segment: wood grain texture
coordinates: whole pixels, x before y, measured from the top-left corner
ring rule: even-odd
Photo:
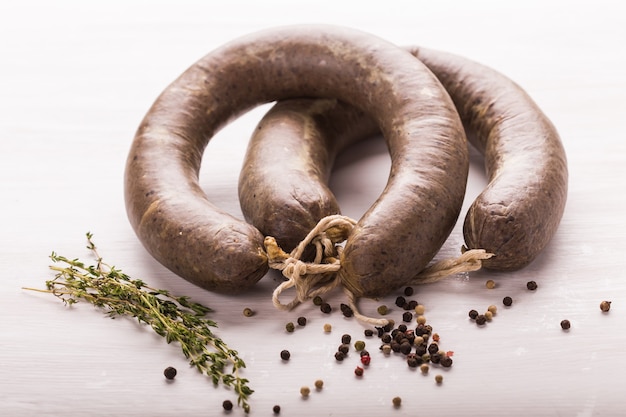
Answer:
[[[4,214],[0,219],[0,315],[1,413],[8,416],[163,416],[220,414],[222,400],[235,398],[232,392],[214,386],[188,366],[179,351],[130,320],[108,320],[88,304],[68,309],[50,296],[22,291],[21,286],[42,286],[50,276],[47,257],[52,250],[70,257],[88,257],[83,233],[92,231],[104,257],[130,274],[178,294],[185,294],[214,307],[219,334],[247,360],[246,376],[254,390],[251,416],[270,416],[273,404],[281,404],[284,415],[413,415],[417,407],[423,415],[458,416],[581,416],[618,415],[624,409],[626,296],[622,242],[626,234],[626,149],[624,117],[626,59],[622,44],[626,36],[626,18],[616,2],[604,1],[528,1],[514,5],[493,1],[436,3],[400,1],[391,6],[367,2],[357,7],[324,1],[305,6],[284,2],[234,2],[217,7],[205,2],[110,2],[97,6],[64,0],[53,3],[33,0],[0,4],[0,192]],[[557,127],[567,152],[570,174],[568,201],[560,228],[544,253],[528,267],[514,273],[475,272],[418,288],[414,297],[427,307],[427,318],[441,337],[442,348],[454,351],[455,366],[445,372],[433,368],[427,377],[409,370],[400,357],[379,354],[377,339],[365,339],[373,359],[362,380],[355,379],[356,352],[340,365],[332,357],[344,332],[361,339],[364,327],[336,312],[328,317],[309,304],[289,313],[276,312],[269,298],[280,277],[270,272],[249,295],[228,297],[205,292],[165,270],[144,251],[127,221],[123,199],[123,169],[130,143],[139,122],[157,95],[180,73],[208,51],[237,36],[275,25],[316,22],[346,25],[371,32],[400,45],[419,44],[464,55],[503,72],[524,87]],[[266,108],[259,108],[223,129],[208,146],[201,172],[201,186],[213,201],[236,216],[242,217],[237,200],[237,177],[249,135]],[[330,181],[345,214],[359,219],[385,185],[390,163],[382,142],[374,139],[340,156]],[[473,155],[465,210],[486,182],[479,156]],[[480,329],[467,319],[469,309],[483,310],[493,303],[500,308],[493,321]],[[452,256],[463,242],[459,223],[438,257]],[[298,390],[324,378],[325,388],[302,401]],[[376,301],[363,299],[362,310],[373,314],[379,304],[393,305],[394,296]],[[287,335],[284,325],[302,315],[309,319],[307,326]],[[174,383],[167,384],[161,373],[166,366],[177,366],[179,373]],[[613,301],[611,312],[602,315],[598,306],[604,298]],[[278,353],[285,348],[292,352],[292,360],[282,364]],[[558,324],[565,317],[573,323],[570,332],[563,332]],[[512,307],[504,308],[500,301],[507,294],[515,299]],[[404,406],[393,410],[391,398],[401,395]],[[328,301],[338,307],[343,295],[333,292]],[[532,278],[540,287],[529,293],[524,286]],[[242,317],[244,306],[256,310],[254,318]],[[488,292],[483,284],[490,277],[498,286]],[[443,386],[434,384],[434,373],[444,374]],[[322,325],[332,323],[333,333],[323,334]]]

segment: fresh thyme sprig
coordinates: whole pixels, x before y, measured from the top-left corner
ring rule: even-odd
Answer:
[[[236,351],[229,348],[222,339],[213,334],[211,328],[218,325],[204,316],[212,310],[208,307],[192,301],[187,296],[173,296],[169,291],[150,287],[140,279],[133,279],[118,269],[104,262],[97,251],[91,233],[87,233],[88,247],[96,258],[96,265],[87,266],[77,259],[69,259],[54,252],[49,256],[54,263],[49,268],[56,272],[54,279],[46,281],[46,289],[26,288],[30,290],[50,293],[62,300],[67,305],[75,304],[81,299],[106,310],[109,317],[124,316],[131,316],[148,325],[158,334],[164,337],[168,343],[175,342],[179,343],[185,356],[197,370],[210,377],[215,385],[222,384],[233,389],[238,395],[238,403],[247,414],[251,409],[247,399],[254,392],[248,385],[248,380],[239,376],[239,371],[246,366]],[[232,365],[231,372],[227,370],[228,364]]]

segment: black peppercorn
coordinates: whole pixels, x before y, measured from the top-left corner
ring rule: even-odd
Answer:
[[[337,351],[334,356],[337,361],[343,361],[345,357],[345,356],[341,351]]]
[[[164,375],[166,379],[170,380],[174,379],[177,374],[177,370],[173,367],[166,367],[164,371]]]
[[[351,307],[347,305],[342,303],[340,306],[342,313],[345,317],[352,317],[354,313]]]
[[[399,307],[403,307],[405,305],[406,301],[406,299],[402,296],[398,296],[395,301],[395,305]]]
[[[287,350],[282,350],[280,353],[281,360],[282,359],[286,361],[290,359],[290,352]]]
[[[368,337],[372,337],[374,333],[375,332],[371,329],[365,329],[364,332],[364,336]]]
[[[440,353],[430,354],[430,361],[434,364],[439,364],[442,358],[442,356]]]
[[[348,354],[350,349],[350,345],[345,343],[343,343],[338,347],[338,351],[346,355]]]
[[[299,326],[306,326],[307,320],[305,317],[301,316],[302,317],[298,317],[297,322]]]
[[[382,337],[384,333],[384,331],[383,327],[375,327],[377,335],[377,337]]]
[[[393,352],[399,352],[400,350],[400,344],[398,342],[394,341],[393,340],[390,344],[391,348]]]
[[[439,347],[437,343],[432,343],[428,346],[427,350],[431,355],[438,352],[439,351]]]
[[[223,401],[222,405],[224,409],[224,410],[228,411],[232,410],[233,406],[233,404],[230,400],[227,400]]]
[[[560,324],[562,329],[565,330],[567,330],[571,328],[571,324],[569,320],[562,320]]]
[[[418,367],[422,362],[420,357],[414,354],[409,354],[406,359],[407,363],[408,366],[412,368]]]
[[[408,326],[407,328],[406,324],[399,324],[397,328],[398,331],[404,333],[408,330]]]
[[[362,350],[360,353],[360,355],[361,357],[366,356],[370,356],[369,352],[366,350]]]
[[[403,354],[408,355],[411,351],[412,347],[410,343],[407,341],[403,341],[405,342],[400,343],[399,351]]]
[[[386,332],[390,332],[394,327],[395,323],[393,320],[389,320],[387,324],[384,326],[383,327],[383,331]]]
[[[440,360],[440,365],[447,368],[452,366],[453,361],[452,358],[446,355],[444,356],[442,356]]]
[[[415,310],[415,309],[419,304],[416,300],[412,300],[408,302],[408,309],[411,310]]]
[[[532,291],[536,290],[538,286],[536,282],[532,280],[530,281],[528,281],[526,285],[527,289]]]
[[[392,339],[391,335],[387,333],[387,334],[382,335],[381,340],[384,343],[389,343],[393,340]]]
[[[348,344],[348,346],[351,342],[351,335],[347,334],[343,334],[341,340],[342,344]]]
[[[503,298],[503,304],[506,306],[511,306],[513,302],[512,298],[509,296],[507,296]]]
[[[427,347],[425,344],[421,344],[417,346],[416,346],[415,350],[417,355],[422,356],[427,353]]]
[[[273,410],[274,415],[275,414],[279,414],[281,410],[281,407],[278,405],[274,405],[272,410]]]
[[[413,318],[413,314],[411,312],[407,311],[405,313],[404,311],[402,318],[404,322],[411,322]]]
[[[486,316],[483,314],[479,314],[476,318],[475,320],[477,325],[481,325],[481,326],[485,324],[487,320]]]
[[[469,311],[469,317],[474,320],[475,320],[478,315],[479,314],[477,310],[473,309]]]
[[[320,305],[320,309],[323,313],[327,314],[331,313],[332,309],[332,308],[329,303],[324,302]]]
[[[413,287],[412,287],[409,286],[404,289],[404,294],[405,296],[409,296],[413,295],[414,291]]]

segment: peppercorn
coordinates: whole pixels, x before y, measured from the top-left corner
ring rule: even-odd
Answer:
[[[330,333],[332,329],[332,325],[328,323],[325,323],[323,327],[324,332],[329,333]]]
[[[494,280],[488,279],[485,284],[486,286],[486,288],[491,289],[495,288],[496,284]]]
[[[610,310],[611,306],[611,301],[602,301],[600,304],[600,308],[602,312],[607,312]]]
[[[396,330],[399,332],[404,333],[408,330],[408,328],[406,324],[399,324]]]
[[[323,313],[327,314],[331,313],[332,309],[332,308],[329,303],[324,302],[320,305],[320,309]]]
[[[571,324],[569,320],[565,319],[560,322],[560,325],[563,330],[569,330],[571,326]]]
[[[420,324],[424,325],[426,323],[426,319],[425,316],[421,315],[417,317],[416,320],[417,323]]]
[[[393,352],[400,352],[400,343],[399,343],[395,340],[391,342],[390,345]]]
[[[526,285],[527,289],[532,291],[536,290],[538,286],[536,282],[532,280],[530,281],[528,281]]]
[[[413,318],[413,314],[411,312],[407,311],[405,313],[404,311],[402,318],[404,322],[411,322]]]
[[[280,356],[282,360],[287,361],[290,359],[290,352],[287,350],[283,350],[280,352]]]
[[[340,362],[344,360],[345,356],[346,355],[342,352],[341,351],[337,351],[334,356],[335,356],[336,361],[338,361]]]
[[[372,337],[374,333],[375,332],[371,329],[365,329],[364,332],[364,336],[367,337]]]
[[[431,355],[429,353],[425,353],[421,355],[421,357],[423,362],[430,362],[431,358]]]
[[[487,320],[486,316],[483,314],[479,314],[476,318],[475,320],[477,325],[481,326],[485,324]]]
[[[442,355],[438,353],[434,353],[436,354],[431,354],[430,359],[430,361],[434,364],[439,364],[442,358]]]
[[[243,315],[246,317],[252,317],[254,314],[253,310],[250,308],[245,307],[243,311]]]
[[[417,307],[419,303],[415,300],[412,300],[407,303],[407,310],[413,310]]]
[[[399,351],[404,354],[406,355],[410,353],[412,348],[410,343],[407,341],[403,341],[405,342],[400,343]]]
[[[354,313],[351,307],[343,303],[340,304],[340,309],[345,317],[352,317]]]
[[[354,346],[357,351],[362,351],[365,347],[366,345],[364,341],[363,341],[360,340],[355,342]]]
[[[491,321],[493,317],[493,313],[490,311],[486,311],[484,314],[485,318],[487,321]]]
[[[388,320],[388,323],[382,327],[384,332],[389,332],[393,329],[395,325],[395,321],[393,320]]]
[[[427,350],[431,355],[438,352],[439,351],[439,347],[437,343],[432,343],[428,346]]]
[[[412,296],[414,292],[414,291],[413,287],[407,286],[404,290],[404,295],[407,296]]]
[[[439,342],[440,340],[440,335],[438,333],[434,333],[432,336],[432,340],[435,342]]]
[[[281,408],[279,405],[274,405],[272,410],[273,410],[274,415],[275,414],[280,414]]]
[[[497,307],[494,305],[490,305],[487,310],[488,311],[492,313],[494,315],[495,315],[497,311]]]
[[[442,383],[443,381],[443,376],[440,374],[439,374],[435,376],[435,380],[438,385]]]
[[[306,317],[300,316],[302,317],[298,317],[297,322],[299,326],[306,326],[307,322],[307,321]]]
[[[366,350],[362,350],[360,353],[360,355],[361,357],[366,356],[370,356],[369,352]]]
[[[392,349],[390,345],[388,344],[384,344],[381,346],[381,350],[384,354],[389,355],[391,353]]]
[[[361,363],[366,366],[370,364],[371,358],[369,355],[362,355],[360,359]]]
[[[392,338],[390,334],[385,334],[381,337],[381,341],[384,343],[388,343],[387,344],[391,342],[392,340]]]
[[[169,380],[173,380],[177,374],[177,372],[176,368],[170,366],[170,367],[165,368],[164,373],[165,378]]]
[[[418,304],[414,309],[415,313],[418,315],[423,315],[425,311],[425,306],[420,304]]]
[[[321,296],[318,295],[313,298],[313,304],[317,306],[321,306],[323,304],[323,300]]]
[[[469,317],[474,320],[476,319],[476,318],[479,314],[477,310],[473,309],[469,311]]]
[[[423,363],[420,367],[420,371],[424,374],[426,374],[428,373],[430,368],[428,364],[427,363]],[[421,359],[424,360],[424,358]]]
[[[406,302],[406,301],[405,297],[401,296],[398,296],[395,301],[395,305],[399,307],[403,307]]]
[[[511,306],[513,302],[512,298],[509,296],[507,296],[503,298],[503,304],[506,306]]]
[[[224,409],[224,410],[228,411],[232,410],[233,406],[233,404],[230,400],[227,400],[223,401],[222,405]]]
[[[418,356],[414,354],[408,354],[406,358],[407,365],[411,368],[414,368],[420,365],[421,363],[421,357]]]
[[[349,353],[350,348],[349,344],[342,343],[338,348],[338,351],[346,355]]]
[[[351,342],[351,335],[347,334],[343,334],[341,340],[342,344],[350,344]]]
[[[288,322],[285,326],[286,331],[290,333],[295,331],[295,326],[293,322]]]
[[[363,375],[364,369],[361,367],[357,366],[354,371],[355,375],[360,377],[361,376]]]
[[[395,397],[392,399],[392,403],[395,408],[397,408],[401,406],[401,398],[399,397]]]
[[[324,384],[323,380],[319,379],[314,382],[315,387],[317,390],[321,390],[323,388],[323,384]]]
[[[440,364],[443,367],[447,367],[445,368],[451,367],[453,362],[452,358],[446,355],[445,355],[441,357]]]
[[[300,393],[302,396],[303,397],[308,397],[310,393],[310,388],[308,386],[304,386],[300,388]]]
[[[389,314],[388,313],[388,307],[385,305],[380,305],[377,309],[378,314],[383,315]]]

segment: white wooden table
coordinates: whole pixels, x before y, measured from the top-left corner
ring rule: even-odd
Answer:
[[[623,240],[626,236],[626,140],[625,106],[626,98],[626,17],[617,1],[436,2],[414,1],[343,3],[334,1],[300,2],[111,1],[98,4],[66,1],[3,2],[0,6],[0,191],[3,215],[0,219],[0,414],[4,416],[198,416],[222,414],[221,403],[235,394],[213,384],[188,366],[178,349],[130,320],[110,320],[86,303],[69,309],[49,295],[24,291],[21,287],[40,287],[53,276],[48,269],[50,252],[89,259],[83,234],[91,230],[103,257],[133,276],[178,294],[186,294],[213,307],[219,335],[241,354],[248,366],[245,374],[254,390],[251,416],[271,416],[274,403],[283,406],[281,415],[564,416],[615,416],[625,408],[626,358],[626,285]],[[179,74],[201,56],[232,38],[271,26],[295,23],[333,23],[365,30],[401,45],[417,44],[458,53],[498,69],[524,86],[557,126],[569,155],[570,195],[559,231],[540,258],[524,270],[507,274],[472,273],[418,288],[415,297],[427,307],[427,317],[442,338],[442,347],[455,351],[454,364],[439,387],[434,382],[435,369],[427,376],[409,370],[400,357],[383,357],[376,339],[366,339],[373,360],[362,379],[355,378],[356,353],[339,365],[332,356],[345,332],[362,339],[364,326],[337,313],[327,316],[308,303],[289,314],[274,310],[269,297],[279,278],[269,273],[251,293],[235,298],[202,291],[168,271],[147,254],[128,223],[123,202],[123,172],[127,152],[136,128],[155,97]],[[261,107],[229,125],[210,143],[203,164],[201,183],[213,202],[241,217],[236,194],[238,171],[250,133],[267,107]],[[384,187],[390,163],[382,140],[371,140],[339,159],[331,182],[346,215],[359,218]],[[505,295],[514,297],[513,307],[500,310],[492,322],[480,329],[467,318],[467,311],[500,304]],[[473,159],[467,205],[486,183],[479,158]],[[322,377],[326,387],[302,401],[298,388]],[[463,241],[458,226],[438,256],[451,255]],[[287,335],[284,325],[301,315],[309,319],[307,326]],[[179,370],[175,383],[167,384],[161,372],[168,365]],[[366,312],[381,304],[393,305],[395,294],[386,299],[361,303]],[[611,311],[604,315],[597,306],[604,299],[613,301]],[[293,353],[287,365],[278,356],[283,348]],[[531,278],[540,285],[533,293],[524,288]],[[564,333],[558,322],[569,318],[572,329]],[[244,306],[258,312],[253,318],[242,317]],[[403,397],[402,408],[391,407],[393,396]],[[489,277],[499,284],[491,291],[484,287]],[[329,301],[338,306],[342,294],[334,292]],[[323,334],[322,325],[332,323],[333,333]]]

